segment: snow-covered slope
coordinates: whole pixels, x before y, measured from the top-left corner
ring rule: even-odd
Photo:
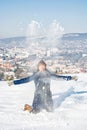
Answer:
[[[0,81],[0,130],[78,130],[87,130],[87,74],[79,74],[79,80],[77,81],[54,81],[52,80],[51,84],[51,88],[53,96],[55,111],[52,113],[47,113],[46,111],[42,111],[41,113],[35,115],[33,114],[28,113],[28,111],[24,112],[23,109],[25,103],[32,104],[33,97],[34,91],[34,84],[33,82],[16,86],[12,85],[14,86],[9,87],[7,83],[8,82]]]

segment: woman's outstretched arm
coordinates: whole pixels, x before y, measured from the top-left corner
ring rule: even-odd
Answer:
[[[35,74],[33,74],[33,75],[28,77],[16,80],[14,80],[8,81],[8,85],[10,86],[14,84],[15,85],[17,85],[29,82],[35,79]]]
[[[26,83],[31,81],[34,80],[35,75],[33,73],[33,75],[28,77],[17,80],[14,80],[13,83],[15,85]]]
[[[51,74],[52,79],[59,80],[66,80],[69,81],[67,80],[72,80],[72,76],[63,76],[61,75]]]
[[[51,73],[51,75],[52,79],[59,80],[68,80],[66,81],[72,80],[76,80],[74,81],[78,80],[78,77],[76,76],[66,76],[58,75]]]

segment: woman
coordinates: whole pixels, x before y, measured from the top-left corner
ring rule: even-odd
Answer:
[[[38,71],[36,73],[29,77],[18,80],[14,80],[13,83],[16,85],[29,82],[33,80],[34,80],[35,85],[35,89],[34,98],[32,106],[32,110],[30,109],[31,112],[36,113],[40,112],[43,108],[44,109],[49,112],[52,112],[53,110],[53,105],[52,94],[50,90],[50,88],[51,78],[56,79],[60,79],[69,80],[74,79],[73,77],[69,76],[59,76],[50,72],[46,69],[46,64],[42,59],[38,64]],[[27,107],[27,103],[25,106],[25,110],[26,110],[28,106]]]

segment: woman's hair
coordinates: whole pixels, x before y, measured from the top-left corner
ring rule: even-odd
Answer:
[[[40,61],[39,62],[37,66],[37,70],[39,70],[39,66],[42,65],[44,65],[46,68],[46,63],[42,60]]]

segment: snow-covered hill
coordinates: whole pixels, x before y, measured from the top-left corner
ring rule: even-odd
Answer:
[[[0,81],[0,130],[78,130],[87,130],[87,74],[80,74],[78,75],[79,79],[78,81],[56,81],[52,80],[51,84],[51,88],[53,96],[55,111],[52,113],[47,113],[46,111],[42,111],[41,113],[35,115],[33,114],[28,113],[28,111],[24,112],[23,109],[25,103],[32,104],[33,97],[34,91],[34,84],[33,82],[16,86],[12,85],[14,86],[9,87],[7,83],[8,82]]]

